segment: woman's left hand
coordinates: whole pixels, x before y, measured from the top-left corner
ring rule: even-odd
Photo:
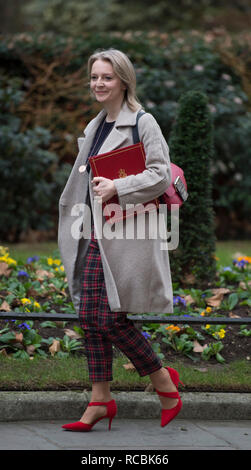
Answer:
[[[94,177],[92,181],[92,182],[95,186],[93,187],[94,195],[102,198],[102,202],[106,202],[111,198],[117,193],[116,188],[113,182],[113,180],[103,177]]]

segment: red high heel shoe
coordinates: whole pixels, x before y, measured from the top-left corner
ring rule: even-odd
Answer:
[[[111,423],[117,412],[117,408],[115,400],[112,400],[108,402],[92,402],[87,406],[106,406],[107,408],[107,414],[97,419],[92,423],[91,424],[83,423],[82,421],[78,421],[76,422],[63,425],[62,428],[69,431],[83,432],[87,432],[91,431],[92,427],[99,421],[105,418],[109,418],[109,431],[111,428]]]
[[[175,418],[180,411],[182,407],[182,403],[178,390],[175,392],[161,392],[156,389],[156,391],[160,397],[161,396],[171,398],[177,398],[178,402],[175,407],[174,407],[170,409],[162,409],[161,416],[161,427],[162,427],[166,426],[169,422]],[[172,381],[176,387],[177,389],[179,384],[180,383],[184,384],[180,381],[178,372],[174,369],[172,368],[166,367],[170,375]]]
[[[180,382],[183,386],[184,386],[183,382],[179,379],[179,373],[174,369],[170,367],[165,367],[168,371],[170,375],[172,381],[178,390],[178,386]]]

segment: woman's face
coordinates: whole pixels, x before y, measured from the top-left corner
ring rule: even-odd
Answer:
[[[106,60],[102,60],[98,59],[93,63],[91,71],[90,83],[90,87],[97,101],[104,105],[115,105],[123,101],[126,87],[118,76],[116,75],[110,62]]]

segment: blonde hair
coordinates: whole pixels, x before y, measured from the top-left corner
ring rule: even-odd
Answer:
[[[125,100],[132,111],[138,110],[141,106],[141,105],[136,95],[136,76],[135,71],[133,65],[127,55],[120,51],[112,48],[109,49],[98,51],[93,54],[89,57],[88,64],[88,75],[90,79],[92,66],[96,60],[100,60],[109,61],[113,68],[116,75],[120,78],[122,82],[126,87],[125,96]]]

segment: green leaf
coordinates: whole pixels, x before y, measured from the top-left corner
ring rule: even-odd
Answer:
[[[25,351],[24,350],[20,350],[16,352],[17,353],[12,354],[12,357],[19,359],[28,359],[30,358],[29,354]]]
[[[4,343],[8,343],[7,344],[15,339],[16,337],[15,333],[10,331],[10,332],[5,333],[0,336],[0,342]]]
[[[231,310],[238,304],[239,298],[237,293],[233,293],[229,295],[228,301],[230,310]]]
[[[80,335],[83,337],[85,336],[85,334],[82,328],[77,326],[75,326],[73,327],[74,331],[75,331]]]
[[[220,355],[222,354],[216,353],[216,358],[218,362],[223,363],[225,362],[225,359]]]
[[[48,320],[46,321],[45,321],[41,323],[41,327],[46,328],[57,328],[57,326],[55,322]]]

